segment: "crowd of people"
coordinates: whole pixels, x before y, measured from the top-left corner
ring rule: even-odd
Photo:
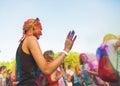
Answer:
[[[45,80],[48,80],[49,84],[45,85],[37,85],[40,86],[115,86],[113,85],[110,84],[112,83],[104,81],[101,79],[100,78],[97,74],[98,70],[98,66],[94,65],[92,65],[92,68],[88,61],[89,58],[86,53],[80,53],[79,57],[79,61],[80,63],[75,65],[74,68],[70,63],[67,68],[64,67],[64,63],[63,63],[59,66],[58,67],[52,74],[48,75],[47,74],[47,79]],[[15,81],[11,80],[10,74],[11,75],[12,73],[13,72],[9,70],[5,67],[7,66],[1,66],[0,69],[0,86],[17,86],[18,82],[19,81]],[[43,55],[45,59],[48,63],[48,64],[54,61],[54,52],[52,50],[48,50],[44,52]],[[39,82],[41,82],[40,80],[42,79],[39,79]],[[114,85],[116,86],[118,85]]]
[[[99,77],[98,70],[98,66],[99,64],[96,66],[89,64],[88,60],[89,58],[86,53],[80,53],[79,60],[79,64],[76,64],[74,68],[70,63],[68,66],[68,68],[65,68],[64,63],[64,59],[68,54],[72,48],[72,47],[77,36],[75,35],[75,31],[73,30],[69,32],[65,40],[64,47],[63,49],[55,59],[54,57],[54,53],[52,50],[48,50],[43,53],[38,42],[38,40],[42,34],[42,26],[38,18],[34,19],[32,18],[25,21],[23,27],[23,35],[19,41],[20,43],[17,49],[16,54],[16,62],[14,70],[12,72],[8,71],[7,71],[5,66],[0,67],[0,82],[1,86],[43,86],[40,78],[40,74],[43,73],[46,77],[46,81],[48,81],[49,85],[48,84],[45,86],[120,86],[120,75],[119,76],[119,80],[116,82],[115,83],[107,82],[103,80]],[[111,46],[109,50],[110,51],[114,52],[116,56],[114,57],[119,57],[120,45],[120,38],[112,34],[108,34],[103,38],[103,42],[100,44],[102,45],[106,44]],[[116,67],[113,56],[112,58],[110,58],[111,62],[115,68]],[[120,73],[120,58],[118,61],[118,72]],[[11,85],[8,85],[8,82],[11,81]],[[8,77],[8,81],[7,79]]]
[[[11,81],[8,80],[10,80],[10,76],[12,72],[10,69],[6,69],[8,68],[4,65],[2,66],[0,66],[0,86],[9,86],[10,83],[11,85]]]

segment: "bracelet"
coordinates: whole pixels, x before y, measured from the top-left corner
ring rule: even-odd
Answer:
[[[62,52],[66,55],[68,55],[68,51],[67,53],[64,49]]]

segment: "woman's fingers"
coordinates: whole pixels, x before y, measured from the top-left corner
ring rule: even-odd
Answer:
[[[73,30],[72,31],[69,31],[69,33],[68,34],[67,37],[68,39],[71,39],[74,42],[77,36],[77,35],[75,35],[75,31]],[[74,35],[75,35],[75,36]]]

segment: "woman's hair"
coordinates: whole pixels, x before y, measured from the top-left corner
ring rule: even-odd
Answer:
[[[115,34],[108,33],[110,34],[106,34],[103,39],[103,42],[113,39],[117,39],[117,36],[113,35]]]
[[[49,62],[53,60],[54,58],[54,52],[52,50],[48,50],[46,51],[45,51],[43,55],[47,62]]]
[[[42,26],[39,20],[39,18],[33,19],[34,18],[29,18],[31,19],[26,20],[23,25],[23,35],[20,40],[21,42],[23,40],[26,33],[26,32],[32,28],[33,29],[36,27],[40,27],[41,30],[42,28]]]
[[[39,18],[34,19],[32,18],[30,19],[29,19],[24,22],[23,28],[23,32],[24,34],[31,28],[35,28],[33,27],[40,26],[42,29],[42,26],[39,20]]]
[[[75,67],[75,74],[78,76],[82,75],[80,74],[81,66],[80,64],[79,64],[78,63]]]

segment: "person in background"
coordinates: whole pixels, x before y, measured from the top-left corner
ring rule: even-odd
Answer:
[[[95,84],[91,76],[92,75],[85,70],[90,70],[90,65],[88,61],[88,55],[87,57],[86,53],[82,53],[79,55],[80,65],[82,65],[81,70],[82,75],[84,79],[84,85],[87,86],[95,86]]]
[[[110,34],[106,34],[103,38],[103,41],[101,45],[100,46],[108,45],[106,46],[108,46],[106,50],[109,57],[109,59],[115,70],[116,69],[117,69],[119,76],[118,74],[119,78],[118,81],[114,82],[106,82],[104,81],[106,86],[119,86],[120,84],[120,70],[119,63],[120,65],[119,53],[120,43],[120,39],[116,36],[114,34],[108,33]],[[87,69],[87,72],[89,72],[89,73],[97,75],[99,78],[98,72],[89,71]],[[98,52],[97,50],[96,55],[98,61],[99,63],[100,57],[98,54]],[[104,86],[103,84],[102,86]]]
[[[60,66],[59,68],[58,66],[58,71],[61,72],[59,71],[63,71],[63,73],[62,77],[58,80],[59,86],[67,86],[65,79],[65,71],[64,64],[63,62]]]
[[[1,70],[2,78],[2,85],[0,86],[6,86],[6,75],[7,67],[5,66],[1,66]]]
[[[107,49],[109,57],[110,60],[114,68],[116,69],[117,65],[118,67],[117,69],[119,76],[119,78],[117,82],[111,83],[110,81],[110,86],[120,86],[120,67],[118,65],[119,63],[120,65],[120,59],[117,58],[119,58],[119,54],[118,54],[120,46],[120,40],[116,35],[109,33],[105,35],[103,39],[103,41],[101,45],[105,45],[109,46]],[[118,63],[118,64],[117,64],[117,63]]]
[[[2,72],[2,66],[0,66],[0,86],[2,86],[2,81],[3,77]]]
[[[17,86],[17,85],[19,82],[17,78],[16,69],[16,65],[15,65],[12,70],[10,77],[11,81],[13,86]]]
[[[93,82],[94,82],[96,86],[109,86],[109,83],[102,80],[98,75],[98,65],[95,65],[95,63],[92,69],[85,69],[85,72],[89,73],[89,75],[90,73],[93,80]]]
[[[74,31],[70,31],[67,37],[66,38],[63,50],[54,61],[53,61],[48,64],[45,59],[42,52],[41,47],[38,42],[38,40],[42,34],[42,29],[43,29],[41,24],[39,20],[39,18],[33,19],[35,18],[29,18],[31,19],[27,19],[24,23],[23,28],[23,35],[20,40],[19,43],[20,41],[20,43],[17,49],[16,54],[16,73],[17,79],[19,83],[18,82],[17,86],[39,86],[38,82],[37,84],[36,82],[36,78],[37,78],[40,76],[36,74],[37,69],[39,68],[43,73],[47,75],[51,75],[58,67],[63,61],[64,59],[68,54],[68,53],[71,49],[73,45],[76,38],[75,33]]]
[[[59,70],[59,66],[51,75],[47,76],[47,78],[50,84],[50,86],[60,86],[58,80],[59,82],[60,77],[61,79],[64,73],[64,70],[63,69]],[[43,55],[44,55],[44,57],[49,64],[51,62],[54,61],[54,52],[52,50],[48,50],[46,51],[45,51]]]
[[[73,75],[73,86],[84,86],[84,82],[83,84],[84,79],[81,73],[81,65],[79,64],[78,63],[75,67],[75,71]]]
[[[66,71],[67,84],[68,86],[72,86],[73,82],[72,84],[72,77],[74,73],[72,65],[71,66],[69,63],[68,68]]]

